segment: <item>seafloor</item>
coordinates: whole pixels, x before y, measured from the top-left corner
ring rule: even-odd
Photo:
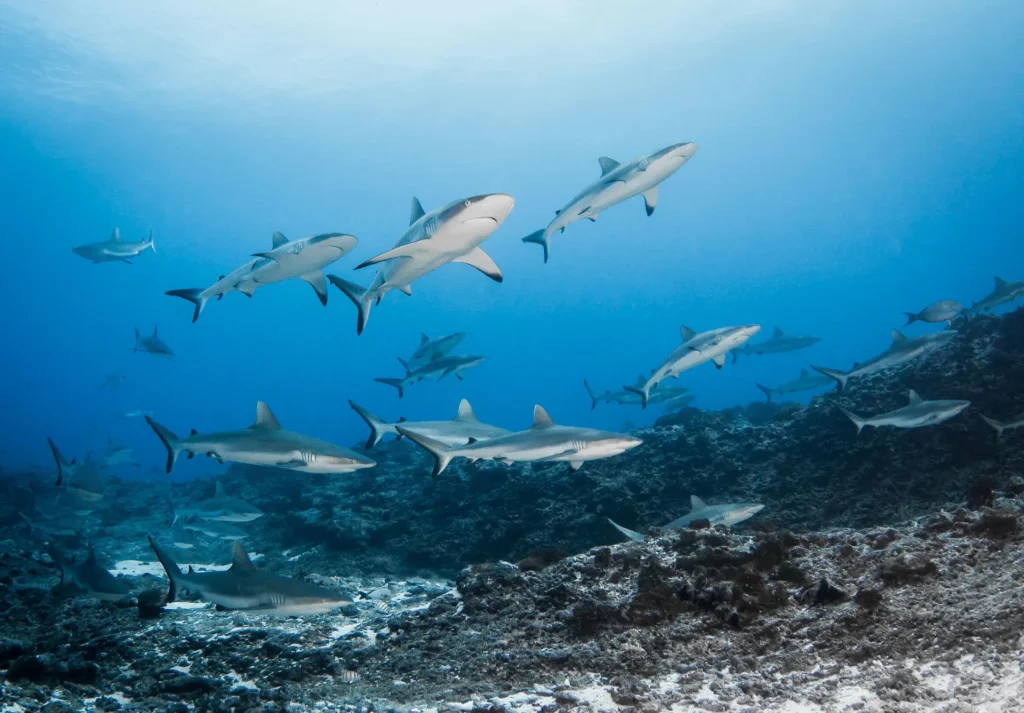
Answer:
[[[425,456],[404,442],[385,444],[376,452],[380,467],[350,476],[297,478],[268,470],[232,468],[224,487],[268,513],[247,527],[257,566],[345,588],[356,603],[333,614],[294,620],[219,611],[184,601],[153,619],[142,619],[133,602],[114,604],[51,594],[58,573],[44,541],[29,535],[17,512],[32,510],[31,475],[7,473],[0,483],[0,709],[14,711],[118,710],[215,711],[449,710],[734,711],[1024,711],[1024,428],[997,439],[978,414],[1009,421],[1024,416],[1024,310],[1001,317],[977,317],[945,349],[911,366],[852,382],[846,392],[815,398],[809,407],[760,404],[719,412],[687,410],[640,432],[642,447],[571,474],[563,466],[454,465],[433,482]],[[170,518],[167,484],[112,483],[90,540],[112,568],[133,577],[136,592],[163,584],[145,536],[165,534]],[[904,405],[911,387],[927,398],[970,399],[972,408],[941,426],[910,431],[868,430],[859,437],[836,403],[870,415]],[[688,529],[656,533],[643,542],[624,543],[605,518],[642,531],[686,513],[691,493],[713,502],[759,501],[768,507],[737,529]],[[193,562],[227,563],[230,548],[221,542],[192,550]],[[172,485],[178,502],[212,493],[209,480]],[[83,543],[62,541],[64,550],[81,553]]]

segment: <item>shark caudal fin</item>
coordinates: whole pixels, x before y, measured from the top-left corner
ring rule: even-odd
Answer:
[[[449,448],[442,443],[433,439],[423,436],[400,426],[395,426],[398,433],[407,438],[426,450],[434,458],[434,462],[431,477],[435,478],[446,469],[452,458]]]
[[[366,443],[366,449],[369,450],[378,444],[385,434],[390,433],[399,435],[394,425],[384,421],[372,413],[349,400],[349,405],[366,423],[370,429],[370,435]]]
[[[375,378],[374,381],[394,387],[397,389],[399,398],[403,398],[404,394],[404,379],[386,378]]]
[[[833,379],[837,382],[838,386],[837,390],[842,391],[845,387],[849,377],[849,373],[817,366],[811,365],[814,370],[828,377]]]
[[[759,383],[756,383],[757,388],[761,390],[765,395],[768,403],[772,403],[772,391],[770,388],[763,385]]]
[[[148,415],[144,417],[146,421],[160,439],[167,450],[166,473],[171,473],[172,468],[181,450],[181,443],[179,438],[171,431],[158,423]]]
[[[188,288],[166,291],[165,295],[177,297],[181,298],[193,303],[195,306],[192,322],[195,323],[206,305],[208,298],[201,295],[205,291],[200,288]]]
[[[624,390],[640,395],[642,402],[642,408],[646,409],[649,397],[649,388],[645,384],[640,386],[625,386]]]
[[[135,345],[133,349],[133,353],[135,353],[139,350],[141,343],[141,336],[137,327],[134,328],[135,340]]]
[[[537,231],[521,239],[523,243],[535,243],[541,245],[543,249],[543,259],[544,263],[548,263],[550,244],[549,236],[546,229]]]
[[[158,560],[165,570],[169,580],[169,586],[167,598],[168,603],[175,601],[177,588],[179,583],[185,576],[171,555],[158,546],[152,537],[148,537],[148,541]]]
[[[608,522],[622,534],[632,541],[641,541],[645,538],[643,534],[621,526],[616,523],[610,518],[606,518]]]
[[[859,435],[864,427],[867,425],[866,419],[841,406],[837,406],[841,412],[851,420],[857,428],[857,434]]]
[[[1005,423],[987,417],[983,415],[980,415],[984,422],[994,429],[996,432],[997,441],[1000,440],[1006,427]]]
[[[592,402],[592,410],[596,409],[598,405],[598,400],[590,387],[588,382],[586,378],[584,378],[583,382],[587,392]]]
[[[67,461],[55,444],[52,439],[48,438],[47,440],[57,466],[58,475],[55,485],[59,487],[66,484],[65,480],[67,476],[66,472],[69,467],[74,464],[74,461]]]
[[[374,292],[332,274],[328,274],[327,279],[339,289],[351,300],[358,309],[357,334],[361,334],[366,325],[375,295]]]
[[[918,314],[914,313],[906,312],[903,314],[907,317],[907,321],[904,326],[907,326],[919,320]]]
[[[153,232],[152,228],[149,229],[148,239],[145,247],[151,249],[156,254]]]

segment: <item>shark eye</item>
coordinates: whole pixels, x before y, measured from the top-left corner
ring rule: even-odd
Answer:
[[[468,209],[471,205],[471,201],[467,200],[464,202],[464,206]]]

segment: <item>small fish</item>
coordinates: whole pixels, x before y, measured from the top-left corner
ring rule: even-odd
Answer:
[[[353,684],[360,680],[361,676],[357,671],[345,670],[336,677],[339,682],[347,684]]]
[[[928,306],[916,313],[909,312],[905,312],[907,319],[906,325],[919,321],[931,323],[950,322],[963,312],[963,306],[958,302],[954,300],[942,300]]]
[[[385,615],[390,615],[393,611],[392,607],[386,602],[382,601],[376,601],[374,604],[374,609],[378,612]]]

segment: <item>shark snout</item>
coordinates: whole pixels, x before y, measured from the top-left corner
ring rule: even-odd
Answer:
[[[470,220],[484,218],[490,218],[500,225],[510,213],[514,205],[514,199],[509,195],[500,193],[475,196],[465,200],[465,210],[462,216],[463,220]]]
[[[684,142],[673,146],[671,152],[675,156],[685,161],[692,157],[698,151],[698,144],[694,142]]]

